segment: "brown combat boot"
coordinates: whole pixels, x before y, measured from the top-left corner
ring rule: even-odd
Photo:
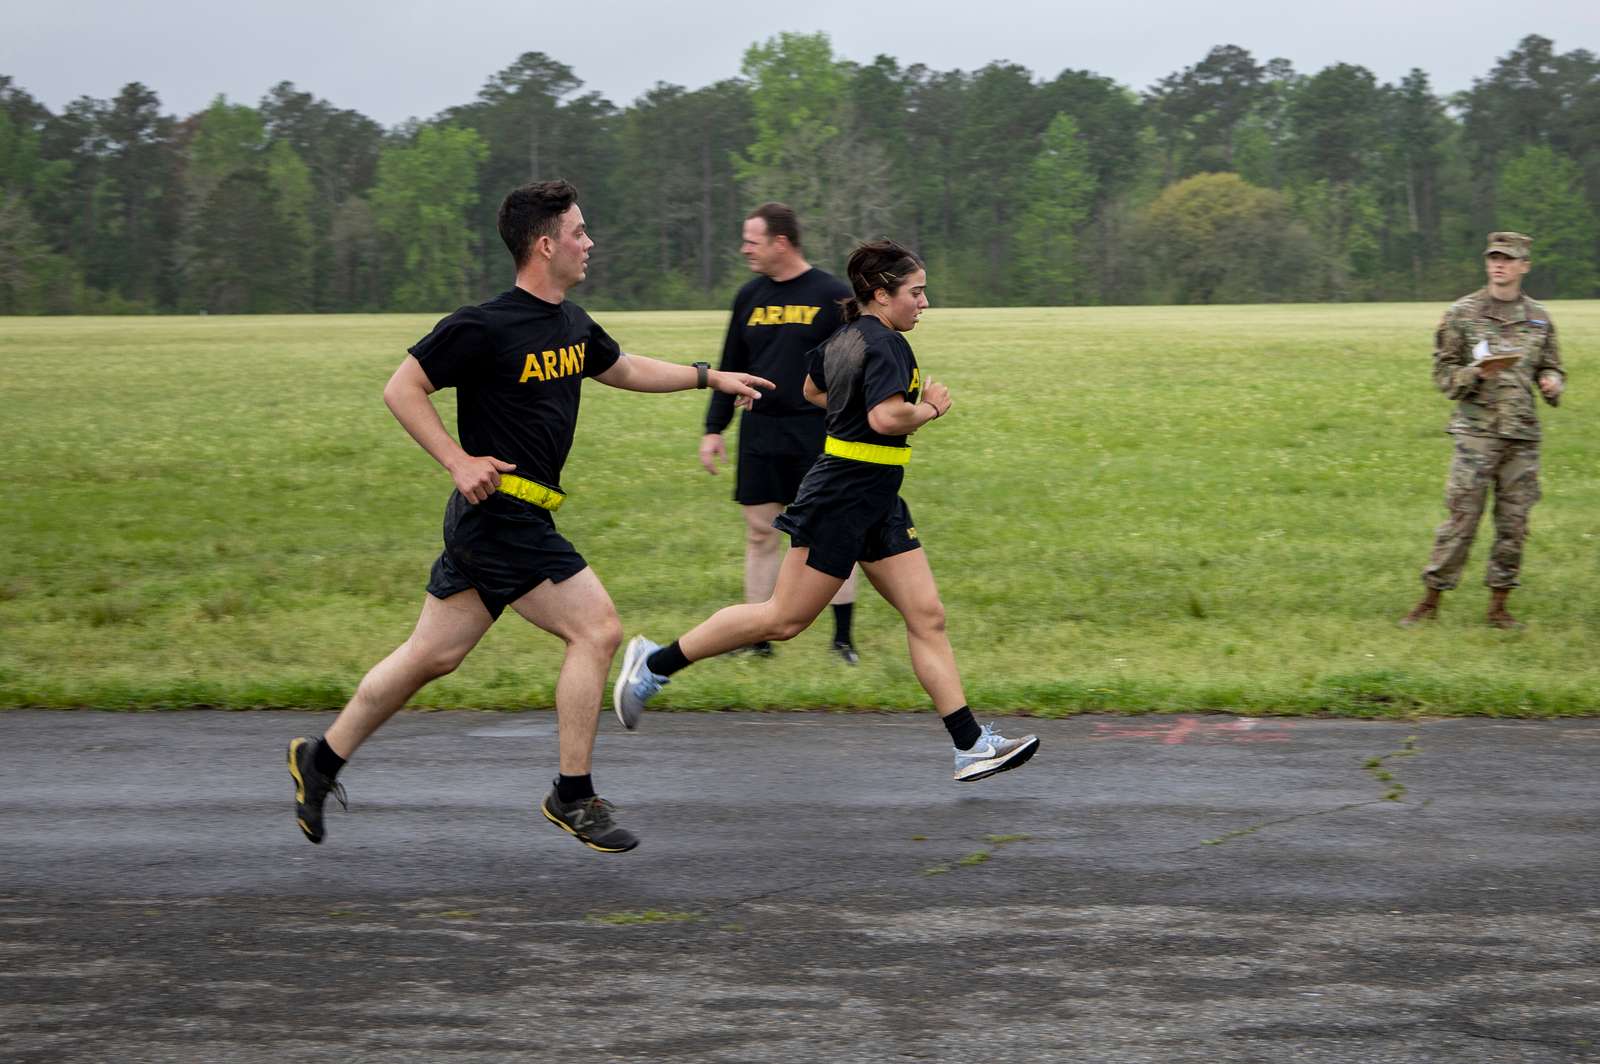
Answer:
[[[1493,588],[1491,592],[1491,601],[1486,617],[1487,623],[1497,628],[1505,630],[1513,630],[1523,628],[1523,624],[1515,619],[1506,609],[1506,601],[1512,589]]]
[[[1415,626],[1425,621],[1432,621],[1437,620],[1439,603],[1442,592],[1438,589],[1428,587],[1422,600],[1417,603],[1408,614],[1398,621],[1399,626],[1407,628]]]

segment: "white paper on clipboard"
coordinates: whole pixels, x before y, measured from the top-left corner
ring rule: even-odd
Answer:
[[[1481,340],[1471,349],[1474,364],[1489,361],[1504,361],[1517,359],[1521,357],[1520,352],[1509,352],[1495,353],[1490,348],[1487,340]]]

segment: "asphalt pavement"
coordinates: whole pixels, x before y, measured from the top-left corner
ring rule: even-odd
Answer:
[[[14,712],[0,714],[0,1058],[9,1061],[551,1061],[864,1062],[934,1060],[1134,1062],[1558,1062],[1600,1060],[1599,722],[1463,720],[1380,722],[1180,716],[1001,719],[1004,733],[1036,732],[1042,749],[1025,768],[974,784],[952,783],[948,741],[933,715],[649,714],[636,734],[603,721],[594,778],[643,844],[627,855],[593,853],[544,821],[535,808],[555,770],[553,714],[410,713],[394,718],[344,771],[351,810],[330,806],[327,843],[312,847],[294,827],[284,748],[291,736],[320,732],[329,714]]]

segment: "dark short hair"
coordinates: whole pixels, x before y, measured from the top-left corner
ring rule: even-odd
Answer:
[[[769,239],[784,237],[797,249],[801,247],[801,237],[797,213],[790,207],[780,202],[768,202],[760,205],[748,215],[747,219],[761,219],[765,224]]]
[[[514,189],[506,195],[499,208],[497,221],[499,233],[519,268],[527,262],[534,242],[541,236],[554,237],[559,233],[559,218],[576,203],[578,193],[575,187],[564,179],[526,184]]]
[[[879,288],[888,290],[891,295],[900,289],[910,275],[925,267],[920,257],[904,246],[890,239],[885,238],[859,244],[852,252],[847,263],[846,272],[854,297],[844,302],[844,316],[847,321],[854,321]]]

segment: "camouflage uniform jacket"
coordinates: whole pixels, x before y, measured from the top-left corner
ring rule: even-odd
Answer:
[[[1445,313],[1436,332],[1433,371],[1435,385],[1449,398],[1458,402],[1447,429],[1449,433],[1537,441],[1541,434],[1534,397],[1544,398],[1537,381],[1550,374],[1564,382],[1555,327],[1543,305],[1524,294],[1509,302],[1495,301],[1485,287],[1455,302]],[[1491,379],[1480,377],[1471,352],[1481,340],[1494,352],[1521,351],[1524,357]],[[1545,401],[1556,406],[1560,398]]]

